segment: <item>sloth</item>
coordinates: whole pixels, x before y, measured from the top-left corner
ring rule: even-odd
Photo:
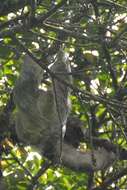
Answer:
[[[107,151],[103,148],[98,148],[100,149],[84,152],[78,151],[75,147],[71,145],[65,139],[62,143],[63,134],[62,130],[66,124],[69,113],[71,108],[70,99],[69,97],[71,92],[69,87],[65,84],[72,83],[72,76],[67,73],[71,72],[69,64],[69,60],[67,54],[63,50],[59,50],[55,59],[55,60],[50,69],[55,75],[59,74],[57,78],[53,78],[51,86],[46,90],[40,89],[39,87],[42,83],[44,76],[44,70],[36,63],[33,60],[29,55],[26,55],[22,64],[19,78],[18,78],[14,88],[14,100],[16,107],[17,112],[16,117],[15,126],[18,139],[26,145],[30,145],[36,147],[42,155],[52,161],[52,163],[61,163],[66,166],[70,168],[75,170],[86,171],[94,171],[106,168],[113,162],[115,158],[115,153]]]
[[[52,160],[59,160],[62,149],[61,145],[62,141],[61,137],[62,129],[66,124],[67,119],[70,108],[70,103],[69,99],[70,91],[69,87],[61,82],[54,78],[52,87],[51,87],[45,91],[39,88],[43,79],[44,72],[42,68],[36,63],[32,60],[30,56],[26,55],[23,63],[21,69],[20,75],[15,85],[14,92],[14,100],[17,107],[16,126],[16,132],[19,140],[20,140],[26,144],[30,145],[34,145],[39,148],[43,155],[47,157]],[[59,77],[64,81],[71,83],[73,78],[69,75],[64,74],[70,71],[70,67],[67,54],[64,53],[63,50],[60,50],[57,55],[53,64],[50,69],[53,72],[59,73]]]

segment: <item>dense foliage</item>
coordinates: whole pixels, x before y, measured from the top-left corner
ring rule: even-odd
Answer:
[[[126,0],[58,0],[11,0],[0,1],[0,2],[0,157],[1,161],[0,164],[1,168],[0,189],[17,190],[36,189],[55,190],[59,189],[63,190],[110,189],[127,189],[127,161],[127,105],[126,103],[127,89],[127,13]],[[83,151],[96,149],[99,147],[103,147],[110,152],[114,152],[116,156],[114,163],[109,167],[98,172],[87,173],[85,172],[76,172],[61,166],[51,166],[47,165],[47,161],[40,156],[33,148],[24,146],[17,140],[14,128],[15,107],[12,96],[14,84],[18,75],[23,58],[24,52],[28,53],[29,51],[46,65],[49,57],[57,53],[62,43],[65,47],[65,51],[69,53],[74,82],[72,87],[72,96],[71,94],[72,107],[70,117],[77,117],[83,128],[84,134],[84,138],[72,136],[69,138],[79,138],[80,144],[79,149]],[[49,77],[49,73],[45,73],[45,86],[50,85]],[[74,125],[78,126],[78,122]]]

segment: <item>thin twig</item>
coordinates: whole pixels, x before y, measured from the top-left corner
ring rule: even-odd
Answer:
[[[44,172],[53,164],[48,160],[46,160],[43,164],[41,168],[34,177],[32,177],[31,183],[28,187],[28,190],[32,190],[34,187],[35,186],[38,184],[38,180],[41,176],[42,174],[43,176]]]

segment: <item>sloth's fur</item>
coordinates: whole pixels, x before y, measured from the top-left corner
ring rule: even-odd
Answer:
[[[69,98],[70,91],[68,87],[59,81],[55,79],[53,85],[46,91],[38,89],[40,84],[43,78],[43,72],[42,68],[38,65],[27,55],[26,55],[23,63],[21,69],[20,75],[16,83],[14,90],[14,100],[17,107],[16,127],[16,131],[19,139],[23,142],[30,145],[34,145],[39,148],[40,151],[49,158],[55,160],[59,159],[60,153],[61,129],[66,123],[67,118],[70,107]],[[55,62],[51,68],[52,72],[57,72],[55,73],[62,72],[59,76],[61,79],[70,82],[72,81],[71,76],[64,74],[70,71],[70,68],[68,64],[68,58],[62,50],[57,55]]]

